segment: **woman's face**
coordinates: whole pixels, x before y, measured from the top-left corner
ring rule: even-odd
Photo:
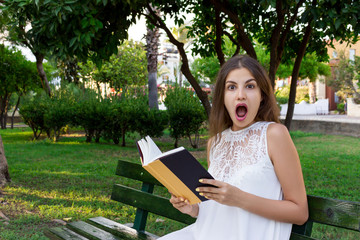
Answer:
[[[261,91],[255,79],[249,71],[245,68],[232,70],[228,75],[225,81],[224,103],[227,110],[233,123],[232,130],[235,131],[243,129],[249,126],[254,122],[260,106],[262,100]]]

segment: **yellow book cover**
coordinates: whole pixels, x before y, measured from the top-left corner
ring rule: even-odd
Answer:
[[[143,167],[172,193],[178,197],[183,197],[189,200],[190,204],[195,204],[207,200],[196,191],[194,190],[198,187],[206,185],[201,183],[198,180],[204,178],[213,179],[210,173],[192,156],[190,152],[183,147],[177,148],[164,153],[163,154],[151,138],[148,136],[136,142],[137,144],[141,162]]]

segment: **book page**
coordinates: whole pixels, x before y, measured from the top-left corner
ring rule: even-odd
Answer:
[[[158,158],[162,153],[161,151],[151,138],[148,136],[146,136],[144,142],[146,143],[143,145],[147,145],[146,154],[147,155],[146,158],[144,156],[144,165],[146,165],[151,162]]]

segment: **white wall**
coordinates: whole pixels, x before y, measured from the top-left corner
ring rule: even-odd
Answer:
[[[304,101],[300,102],[299,104],[295,104],[294,113],[294,115],[322,115],[329,114],[329,103],[328,99],[321,99],[316,102],[317,103],[311,104],[310,104]],[[281,104],[281,110],[280,114],[282,115],[286,115],[288,107],[288,104]]]
[[[356,104],[354,103],[352,98],[347,98],[347,115],[349,116],[356,117],[360,117],[360,104]]]

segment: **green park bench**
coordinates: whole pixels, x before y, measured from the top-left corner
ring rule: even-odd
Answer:
[[[103,217],[97,217],[86,220],[69,223],[65,226],[48,229],[44,234],[51,239],[70,239],[74,240],[78,239],[115,240],[135,240],[139,239],[144,240],[152,240],[158,237],[145,231],[146,227],[147,216],[149,212],[171,219],[187,224],[193,223],[196,220],[174,209],[167,198],[153,194],[154,186],[163,186],[142,168],[141,165],[125,161],[119,160],[116,172],[117,175],[128,178],[137,180],[142,182],[141,190],[119,184],[114,184],[111,199],[137,208],[134,223],[128,224],[121,224]],[[312,196],[308,196],[309,210],[309,220],[302,226],[293,225],[291,240],[315,239],[311,237],[312,227],[314,222],[326,225],[334,226],[351,231],[360,232],[360,202],[355,202]]]

